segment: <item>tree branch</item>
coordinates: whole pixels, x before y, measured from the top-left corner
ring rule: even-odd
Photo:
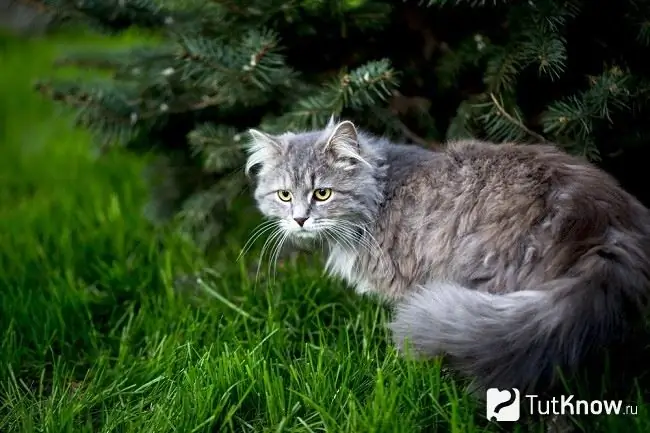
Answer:
[[[548,141],[545,137],[533,131],[526,126],[520,121],[516,119],[504,109],[504,108],[499,102],[493,93],[489,93],[490,98],[501,115],[508,119],[512,123],[516,125],[526,132],[526,133],[540,141],[542,143],[547,143]]]

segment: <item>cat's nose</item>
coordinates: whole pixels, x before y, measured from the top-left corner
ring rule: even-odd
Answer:
[[[302,227],[308,218],[298,217],[293,219],[298,223],[298,225]]]

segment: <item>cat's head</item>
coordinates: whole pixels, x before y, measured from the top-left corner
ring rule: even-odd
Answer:
[[[382,160],[379,149],[366,142],[351,121],[334,122],[332,118],[325,129],[298,133],[289,132],[274,136],[255,130],[250,131],[252,139],[248,147],[247,174],[255,169],[256,185],[254,195],[258,208],[263,215],[277,221],[280,229],[294,239],[314,238],[323,235],[327,238],[339,236],[346,231],[352,232],[362,224],[373,219],[380,199],[380,176]]]

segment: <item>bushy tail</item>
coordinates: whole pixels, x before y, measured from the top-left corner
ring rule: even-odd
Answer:
[[[519,388],[523,393],[550,386],[554,380],[557,366],[565,370],[576,368],[590,350],[607,344],[621,336],[633,314],[638,312],[645,299],[648,281],[642,272],[621,272],[621,266],[610,262],[593,269],[588,278],[569,278],[550,281],[538,290],[528,290],[505,294],[492,294],[480,292],[449,283],[434,283],[423,287],[397,307],[396,314],[391,327],[396,345],[403,350],[405,345],[417,355],[426,357],[444,355],[455,367],[475,379],[477,387]]]

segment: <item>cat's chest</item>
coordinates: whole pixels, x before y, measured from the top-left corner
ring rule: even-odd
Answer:
[[[330,252],[326,265],[326,271],[332,275],[339,277],[346,281],[349,285],[353,286],[356,292],[360,294],[366,293],[372,291],[373,286],[370,280],[367,276],[365,270],[360,264],[360,259],[357,252],[352,251],[336,246]]]

